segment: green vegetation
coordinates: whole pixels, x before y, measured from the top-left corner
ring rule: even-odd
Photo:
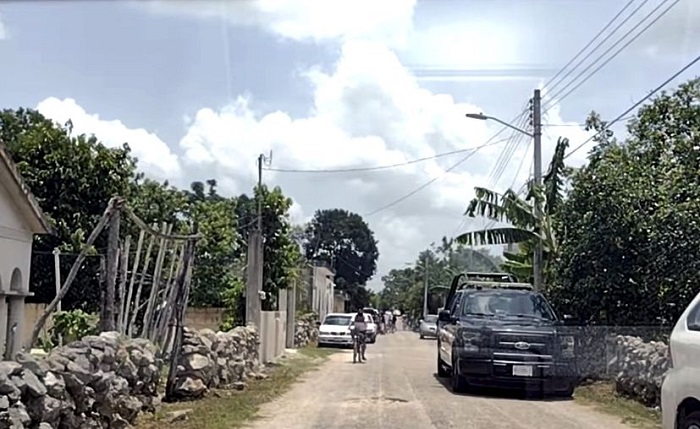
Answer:
[[[591,406],[598,410],[614,416],[620,417],[622,423],[638,429],[661,429],[661,412],[648,408],[636,401],[622,397],[616,393],[614,385],[610,383],[595,383],[578,387],[574,395],[575,401],[584,405]]]
[[[246,389],[241,391],[225,390],[212,392],[208,397],[200,401],[184,403],[166,404],[154,415],[143,416],[136,426],[139,429],[157,429],[161,428],[184,429],[197,429],[201,428],[220,429],[229,429],[242,427],[251,420],[256,418],[260,406],[278,397],[290,389],[300,376],[316,368],[327,359],[335,350],[321,349],[311,346],[299,350],[297,354],[286,359],[280,364],[272,367],[268,378],[264,380],[252,380],[247,382]],[[165,418],[172,411],[190,409],[187,420],[169,423]]]
[[[57,247],[62,251],[61,272],[68,272],[89,233],[96,224],[110,198],[115,195],[124,196],[137,215],[149,224],[171,224],[174,232],[187,233],[195,223],[203,237],[197,245],[190,297],[190,305],[224,307],[230,310],[224,326],[231,327],[244,321],[244,272],[248,235],[255,226],[258,202],[262,210],[264,250],[263,289],[270,296],[264,303],[265,309],[275,309],[278,290],[289,287],[300,278],[299,268],[312,259],[335,263],[345,260],[357,265],[364,274],[356,275],[345,266],[337,266],[341,288],[349,293],[354,302],[368,303],[369,295],[364,286],[375,270],[378,254],[372,233],[358,215],[339,210],[320,211],[308,227],[291,225],[289,216],[292,200],[284,195],[280,188],[256,187],[253,195],[225,196],[219,193],[215,179],[192,182],[189,189],[179,189],[166,182],[161,183],[147,178],[137,170],[138,164],[127,144],[114,148],[105,147],[95,136],[73,135],[70,121],[64,125],[56,124],[32,109],[0,110],[0,137],[25,180],[57,231],[56,236],[40,236],[35,239],[30,290],[36,294],[30,300],[47,303],[55,296],[53,250]],[[101,234],[62,304],[64,309],[94,312],[100,300],[100,289],[95,282],[99,275],[100,259],[106,248],[106,234]],[[122,235],[130,234],[135,242],[139,232],[129,221],[122,228]],[[338,236],[353,243],[352,247],[335,247]],[[318,248],[305,247],[303,256],[301,243],[318,243]],[[360,249],[362,260],[357,255],[352,249]]]
[[[543,243],[545,293],[560,313],[571,314],[581,322],[617,326],[641,325],[670,327],[696,293],[695,286],[700,280],[700,259],[696,256],[700,245],[700,174],[700,79],[693,79],[671,92],[659,94],[640,109],[627,126],[628,136],[618,141],[597,113],[592,112],[586,122],[586,130],[596,131],[595,146],[588,156],[588,163],[577,170],[564,163],[569,141],[559,138],[542,186],[526,185],[524,196],[510,189],[501,194],[479,187],[465,214],[471,217],[481,216],[508,225],[467,232],[457,238],[456,243],[468,245],[520,244],[518,254],[506,253],[501,269],[514,273],[522,280],[532,280],[532,250],[537,242]],[[381,294],[385,302],[399,303],[413,309],[422,301],[415,268],[394,269],[385,279],[386,290]],[[443,279],[433,280],[431,273],[431,284],[445,283]],[[428,251],[419,261],[434,254]],[[541,208],[541,215],[537,215],[536,204]]]

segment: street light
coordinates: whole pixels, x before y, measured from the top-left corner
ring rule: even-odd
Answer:
[[[499,123],[507,127],[517,131],[530,137],[534,137],[534,135],[524,130],[502,120],[498,118],[486,115],[482,113],[477,114],[473,113],[468,113],[464,116],[471,119],[482,120],[491,120]]]
[[[535,89],[532,101],[532,123],[534,132],[531,133],[515,126],[498,118],[480,113],[479,114],[469,113],[465,115],[467,118],[479,120],[492,120],[534,139],[534,151],[533,174],[534,184],[537,188],[542,185],[541,164],[541,100],[540,89]],[[542,284],[542,244],[539,239],[535,246],[533,258],[533,284],[535,291],[539,291]],[[542,211],[539,203],[535,200],[534,206],[536,219],[541,219],[542,215]]]

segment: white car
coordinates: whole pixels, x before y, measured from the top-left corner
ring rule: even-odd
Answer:
[[[328,313],[319,328],[318,343],[319,346],[326,345],[335,345],[352,346],[353,340],[350,331],[350,326],[352,319],[352,315],[345,313]]]
[[[377,337],[378,327],[377,323],[375,323],[374,319],[371,314],[364,313],[365,318],[367,326],[367,339],[369,343],[375,343]]]
[[[700,429],[700,294],[698,294],[681,316],[673,330],[669,342],[669,351],[672,369],[668,371],[662,384],[661,395],[662,420],[664,429]]]

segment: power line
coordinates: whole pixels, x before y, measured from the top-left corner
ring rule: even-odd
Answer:
[[[449,167],[439,175],[434,177],[428,181],[406,194],[389,203],[371,211],[363,216],[368,217],[398,204],[416,194],[441,178],[447,173],[453,170],[463,163],[483,148],[507,140],[506,138],[499,141],[494,141],[492,140],[508,127],[503,127],[503,129],[493,136],[485,143],[475,148],[471,149],[471,153],[462,158],[456,163]]]
[[[514,155],[524,136],[521,132],[513,130],[509,142],[503,150],[491,175],[491,179],[489,183],[490,187],[496,185],[502,176]],[[527,118],[526,114],[528,110],[527,106],[521,114],[521,118],[515,127],[520,128],[524,128],[527,123]]]
[[[611,56],[568,91],[551,104],[544,112],[545,113],[562,101],[587,81],[601,69],[620,54],[625,49],[636,40],[661,18],[680,2],[680,0],[675,0],[672,4],[663,11],[640,31],[634,36]],[[568,87],[598,62],[637,28],[653,15],[659,9],[670,0],[664,0],[632,28],[619,39],[594,61],[583,70],[573,79],[563,89],[552,95],[550,99],[554,100],[557,97]]]
[[[262,168],[266,171],[270,171],[288,173],[337,173],[360,172],[375,171],[401,167],[409,165],[439,158],[452,155],[471,151],[475,149],[479,149],[483,146],[473,147],[440,153],[432,156],[415,159],[400,163],[368,167],[343,168],[337,169],[290,169]],[[506,140],[500,140],[487,144],[490,145],[494,145],[502,142]]]
[[[606,25],[563,67],[543,86],[551,90],[564,80],[569,75],[584,61],[594,52],[613,34],[621,27],[619,26],[604,40],[597,45],[589,54],[589,55],[580,62],[565,75],[555,84],[550,88],[548,87],[568,67],[590,47],[613,23],[635,0],[630,0]],[[621,25],[625,23],[636,11],[636,9],[627,19],[620,24]]]
[[[621,120],[632,111],[662,89],[681,74],[700,61],[700,54],[690,62],[659,85],[644,97],[638,101],[610,122],[601,130],[592,135],[585,141],[579,145],[566,155],[565,154],[564,160],[579,150],[586,144],[595,138],[603,132],[609,129],[609,127]]]

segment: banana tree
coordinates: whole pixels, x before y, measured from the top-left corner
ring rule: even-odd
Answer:
[[[563,189],[566,172],[564,157],[569,141],[565,138],[559,138],[547,173],[543,178],[543,184],[537,187],[532,180],[527,183],[527,194],[523,197],[510,188],[501,194],[482,187],[475,187],[475,196],[468,205],[465,215],[471,217],[482,217],[510,225],[465,232],[454,239],[459,243],[470,245],[487,245],[520,244],[520,252],[516,253],[504,252],[505,261],[503,268],[521,278],[532,278],[532,250],[539,241],[543,248],[544,274],[548,273],[548,268],[559,253],[559,246],[554,231],[554,218],[563,201]],[[536,207],[541,207],[541,214],[537,214]]]

